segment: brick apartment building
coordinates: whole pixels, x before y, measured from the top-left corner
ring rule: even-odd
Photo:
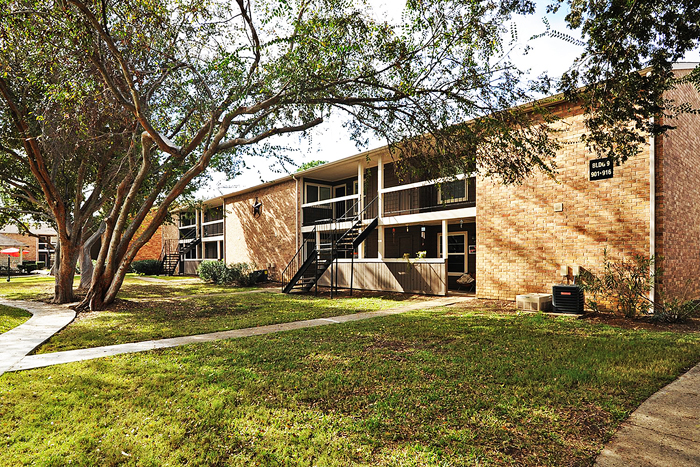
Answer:
[[[601,271],[604,248],[612,258],[631,258],[635,255],[660,257],[664,274],[660,285],[669,297],[689,291],[691,296],[700,297],[700,253],[700,183],[700,115],[686,114],[668,123],[677,127],[661,137],[651,138],[641,153],[613,169],[611,178],[591,177],[593,156],[579,140],[585,129],[582,108],[564,101],[552,104],[551,110],[560,117],[562,148],[556,156],[557,179],[535,174],[521,185],[507,186],[471,173],[443,183],[425,180],[400,183],[386,147],[322,165],[258,186],[206,201],[204,211],[181,214],[177,228],[170,229],[171,241],[190,246],[183,260],[185,273],[193,273],[203,259],[253,263],[259,268],[269,268],[272,276],[287,283],[296,280],[304,289],[305,275],[294,274],[310,264],[323,264],[323,245],[333,240],[347,243],[345,250],[334,252],[333,262],[339,285],[358,288],[441,294],[456,286],[455,281],[465,272],[475,277],[477,297],[512,300],[516,294],[551,291],[552,285],[563,282],[562,270],[565,266],[569,281],[575,265],[595,273]],[[700,105],[696,89],[687,84],[669,92],[668,97]],[[696,64],[676,67],[681,76]],[[329,284],[330,270],[321,277],[319,284]]]
[[[20,232],[15,226],[9,225],[0,230],[0,235],[12,239],[20,244],[24,245],[22,256],[11,260],[13,265],[20,264],[25,261],[39,261],[44,262],[45,267],[50,267],[53,261],[54,255],[54,249],[57,239],[57,233],[51,226],[43,225],[39,225],[31,226],[30,235]]]

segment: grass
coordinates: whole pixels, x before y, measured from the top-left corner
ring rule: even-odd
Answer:
[[[240,288],[232,286],[221,286],[214,284],[206,284],[196,280],[171,279],[161,282],[144,281],[135,274],[127,274],[123,285],[118,295],[119,298],[127,299],[132,298],[156,298],[202,294],[228,293],[251,290],[255,288]],[[48,300],[53,296],[54,278],[50,276],[31,275],[13,278],[11,282],[0,282],[0,296],[10,299],[27,300]],[[74,283],[77,288],[81,277],[77,276]]]
[[[44,353],[189,335],[334,316],[390,308],[398,305],[408,297],[404,295],[371,296],[359,298],[343,298],[335,300],[317,299],[310,296],[290,296],[268,293],[238,293],[225,295],[205,296],[193,294],[185,297],[170,299],[151,299],[144,301],[122,301],[101,312],[80,314],[77,320],[49,340],[37,353]]]
[[[0,379],[0,464],[79,465],[504,465],[589,465],[613,430],[638,404],[700,359],[699,335],[624,329],[577,320],[534,315],[499,314],[452,307],[442,310],[410,313],[365,321],[109,358],[3,375]]]
[[[31,314],[23,310],[11,307],[0,305],[0,333],[6,332],[20,325],[28,320],[31,316]]]
[[[52,296],[54,283],[54,278],[49,276],[37,275],[13,277],[10,282],[0,281],[0,296],[8,299],[27,300],[38,300],[47,299]],[[79,283],[79,277],[75,283]]]

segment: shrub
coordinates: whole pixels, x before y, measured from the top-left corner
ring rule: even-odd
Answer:
[[[611,261],[605,249],[603,274],[597,276],[586,270],[582,271],[579,284],[586,294],[586,303],[589,309],[595,312],[601,311],[601,300],[610,303],[616,303],[618,313],[629,318],[635,317],[639,314],[645,314],[650,307],[653,311],[651,318],[653,321],[670,323],[683,321],[700,313],[700,301],[689,299],[690,283],[686,283],[686,290],[681,297],[667,298],[661,293],[657,294],[659,298],[653,301],[649,299],[650,292],[656,280],[662,276],[661,268],[655,268],[655,257],[648,258],[641,256],[635,256],[633,260]]]
[[[219,284],[225,284],[228,273],[226,265],[221,261],[203,261],[198,268],[198,276],[204,281]]]
[[[650,304],[648,296],[660,271],[656,270],[654,257],[648,258],[637,254],[632,260],[623,259],[616,261],[611,260],[605,249],[604,254],[604,265],[602,275],[598,276],[586,271],[582,274],[580,285],[584,291],[588,295],[587,302],[588,307],[594,311],[600,311],[599,299],[602,298],[617,305],[617,312],[628,318],[632,318],[645,311]]]
[[[235,283],[243,287],[251,286],[255,284],[257,280],[257,275],[253,273],[253,267],[248,263],[234,263],[228,266],[229,276],[229,283]]]
[[[651,319],[655,321],[669,323],[682,322],[698,314],[700,310],[700,301],[696,300],[687,300],[676,298],[664,301],[662,304],[656,304],[654,310],[654,314]]]
[[[253,266],[247,263],[234,263],[227,266],[223,261],[203,261],[198,268],[198,275],[203,281],[215,283],[221,285],[227,285],[234,284],[245,287],[255,285],[257,277],[253,272]]]
[[[660,322],[672,323],[684,321],[699,314],[700,310],[700,300],[695,300],[687,298],[692,294],[692,279],[686,282],[684,291],[682,296],[671,299],[667,299],[662,292],[660,301],[654,304],[654,313],[652,320]]]
[[[162,263],[157,260],[141,260],[132,262],[131,267],[135,272],[141,275],[157,275],[161,273],[162,269]]]

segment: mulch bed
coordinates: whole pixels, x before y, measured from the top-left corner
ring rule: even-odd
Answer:
[[[620,327],[626,329],[641,329],[655,331],[688,332],[700,332],[700,318],[692,318],[680,323],[668,323],[653,321],[652,318],[647,316],[634,318],[626,318],[610,313],[589,313],[581,316],[581,319],[585,319],[591,322],[605,324]]]

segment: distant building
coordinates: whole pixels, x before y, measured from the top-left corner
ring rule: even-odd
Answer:
[[[26,261],[36,261],[43,262],[46,268],[50,268],[53,263],[55,254],[54,250],[57,240],[57,232],[50,225],[32,225],[30,231],[31,235],[24,233],[20,233],[17,227],[12,225],[6,226],[0,230],[0,235],[4,236],[24,245],[23,251],[26,251],[21,258],[16,258],[17,264]]]

